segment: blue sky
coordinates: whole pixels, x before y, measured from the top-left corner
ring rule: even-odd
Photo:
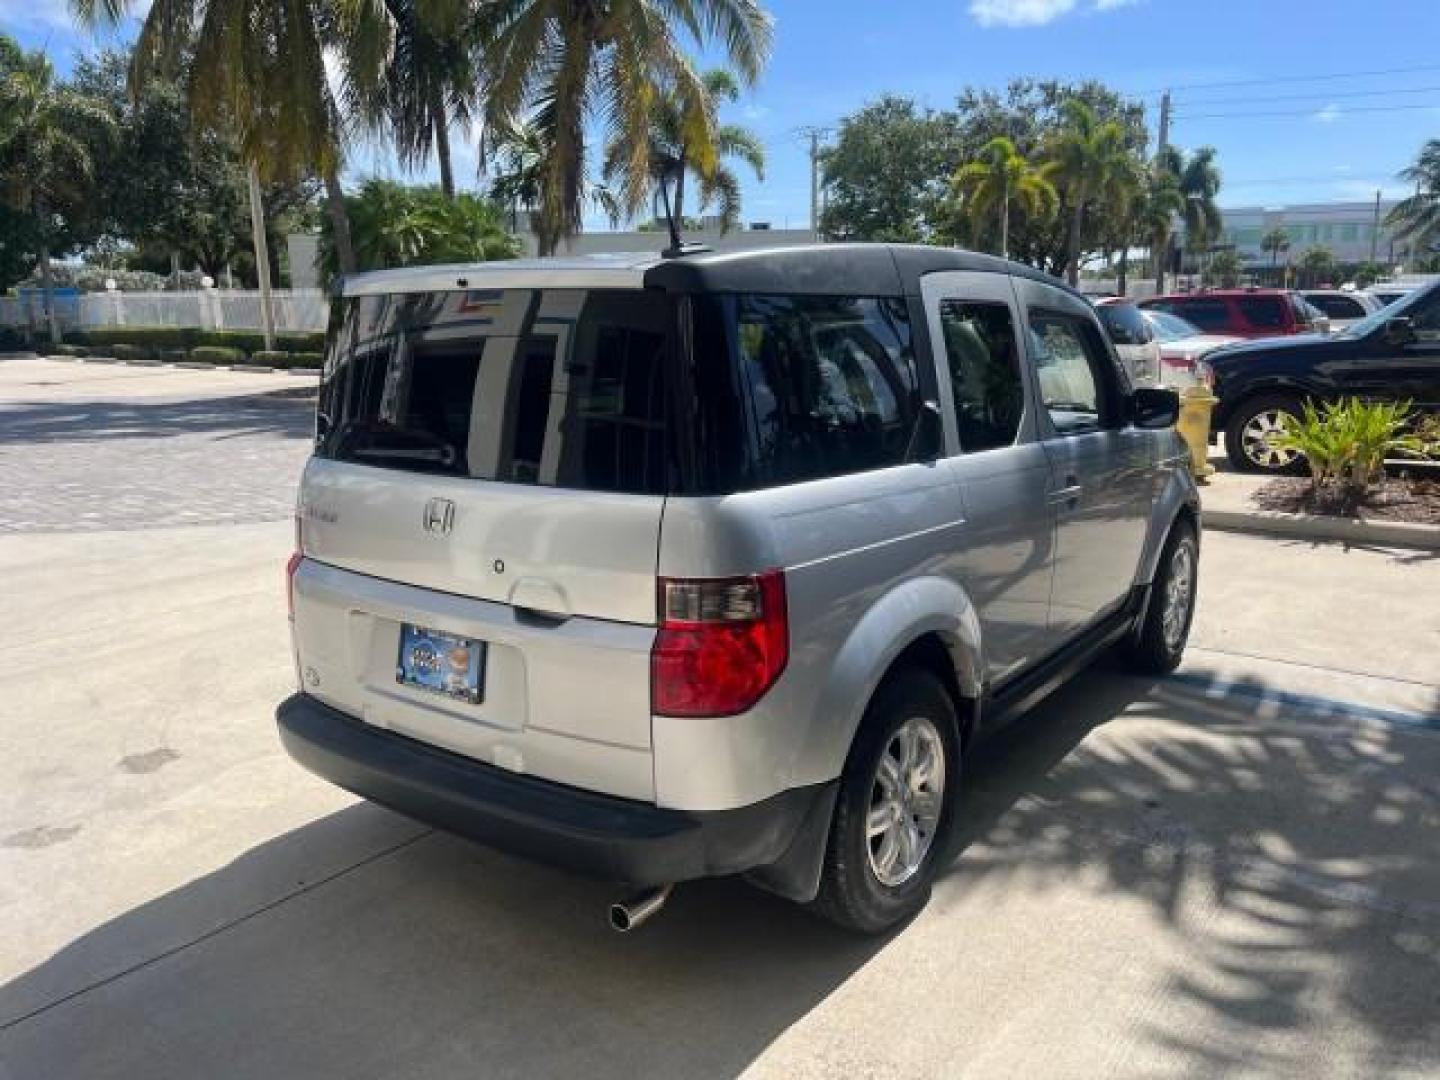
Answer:
[[[1173,142],[1184,147],[1215,145],[1226,180],[1221,202],[1230,206],[1372,198],[1378,187],[1388,196],[1404,191],[1393,175],[1413,157],[1424,138],[1440,137],[1440,0],[1379,0],[1363,5],[1337,0],[863,0],[770,0],[777,24],[775,53],[763,78],[728,114],[762,134],[771,160],[763,183],[746,179],[744,217],[801,228],[808,220],[808,161],[801,126],[829,125],[885,92],[903,93],[936,108],[948,107],[965,85],[1001,87],[1012,77],[1098,78],[1156,108],[1161,87],[1175,87]],[[0,0],[0,27],[30,47],[47,47],[62,71],[93,41],[71,28],[64,0]],[[382,163],[385,155],[366,151],[361,160]],[[461,175],[473,175],[473,158],[460,164]]]

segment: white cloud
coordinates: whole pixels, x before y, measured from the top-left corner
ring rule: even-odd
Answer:
[[[1083,9],[1080,0],[970,0],[969,13],[983,27],[1003,27],[1020,28],[1046,25],[1079,9],[1091,12],[1105,12],[1134,5],[1144,0],[1084,0]]]
[[[67,0],[0,0],[0,24],[33,29],[55,29],[74,32],[76,25],[70,13]]]
[[[1317,122],[1328,124],[1337,121],[1342,115],[1341,109],[1336,105],[1332,103],[1325,106],[1313,114],[1311,119]]]
[[[1044,25],[1066,14],[1074,8],[1076,0],[972,0],[969,9],[971,16],[982,26],[1026,27]]]

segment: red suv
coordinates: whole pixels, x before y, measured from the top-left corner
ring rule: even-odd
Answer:
[[[1169,312],[1185,319],[1207,333],[1232,335],[1245,338],[1257,338],[1329,331],[1328,319],[1295,291],[1257,288],[1206,291],[1197,293],[1163,295],[1139,301],[1140,308]]]

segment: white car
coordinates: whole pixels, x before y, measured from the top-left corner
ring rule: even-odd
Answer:
[[[1159,387],[1162,383],[1161,352],[1153,332],[1140,309],[1132,302],[1120,297],[1106,297],[1094,301],[1097,313],[1133,385],[1137,387]]]
[[[1352,290],[1313,289],[1302,291],[1300,295],[1311,305],[1329,317],[1331,332],[1338,332],[1380,310],[1384,305],[1378,298],[1363,292]]]
[[[1231,335],[1209,334],[1179,316],[1161,310],[1147,310],[1142,313],[1156,340],[1161,357],[1162,385],[1184,388],[1198,383],[1197,364],[1208,354],[1221,347],[1245,340]]]
[[[1417,286],[1392,283],[1377,283],[1364,290],[1364,294],[1375,300],[1383,307],[1409,296]]]

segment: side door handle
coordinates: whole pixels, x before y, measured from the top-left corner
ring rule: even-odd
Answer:
[[[1082,493],[1083,489],[1074,476],[1068,476],[1066,480],[1066,486],[1051,492],[1047,500],[1050,505],[1055,505],[1073,507],[1078,501]]]

